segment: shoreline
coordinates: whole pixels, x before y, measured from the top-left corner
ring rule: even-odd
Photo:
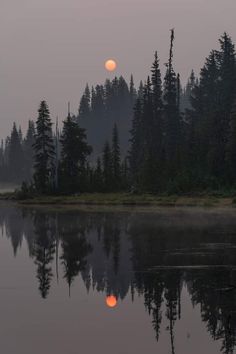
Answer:
[[[236,199],[234,196],[228,197],[210,195],[180,196],[175,195],[167,196],[160,196],[148,194],[136,195],[125,193],[117,193],[105,194],[99,193],[83,194],[76,196],[49,196],[35,197],[31,199],[24,199],[20,200],[12,193],[7,193],[5,194],[0,194],[0,201],[7,201],[14,202],[19,205],[26,206],[64,206],[62,207],[71,206],[95,206],[114,207],[112,206],[129,207],[180,207],[202,207],[225,208],[232,208],[236,207]]]

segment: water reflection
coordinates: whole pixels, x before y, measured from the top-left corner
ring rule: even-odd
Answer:
[[[67,283],[69,296],[73,290],[74,280],[80,275],[88,291],[103,292],[106,305],[111,308],[119,306],[119,302],[131,294],[133,302],[136,296],[142,297],[144,305],[150,316],[157,341],[159,340],[162,322],[166,324],[165,328],[168,333],[171,353],[176,353],[175,344],[176,340],[175,325],[181,319],[183,287],[187,289],[193,307],[200,304],[201,318],[213,340],[221,340],[221,353],[233,353],[236,347],[236,223],[233,213],[223,214],[219,212],[187,211],[162,211],[154,213],[103,213],[70,211],[66,212],[37,209],[20,209],[9,206],[1,207],[0,220],[2,231],[11,241],[13,252],[16,258],[24,239],[27,244],[29,257],[33,259],[39,294],[44,299],[49,298],[51,285],[54,278],[58,281],[60,277],[58,268],[63,269],[61,277]],[[56,269],[52,268],[55,262]]]

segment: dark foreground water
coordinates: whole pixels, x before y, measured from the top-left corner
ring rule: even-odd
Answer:
[[[203,354],[236,353],[236,210],[215,211],[195,209],[161,209],[155,212],[137,212],[133,211],[119,212],[69,211],[42,209],[22,209],[6,204],[0,204],[0,352],[4,354],[111,354],[157,354]]]

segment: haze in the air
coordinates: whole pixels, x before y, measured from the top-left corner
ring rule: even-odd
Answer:
[[[81,94],[87,81],[90,85],[103,82],[107,76],[113,77],[114,73],[109,74],[104,68],[105,59],[114,58],[118,64],[116,75],[122,75],[128,80],[132,72],[136,82],[147,77],[153,58],[153,53],[157,48],[162,66],[167,60],[168,56],[170,29],[174,27],[176,36],[174,61],[176,70],[180,73],[184,83],[192,68],[198,72],[210,50],[218,46],[217,39],[226,30],[236,41],[236,24],[235,20],[236,4],[234,0],[104,0],[1,0],[0,29],[1,54],[0,61],[0,138],[4,138],[10,131],[14,120],[25,130],[28,119],[36,119],[39,102],[43,99],[47,99],[53,118],[58,115],[61,121],[67,113],[67,101],[71,101],[72,111],[77,111]]]

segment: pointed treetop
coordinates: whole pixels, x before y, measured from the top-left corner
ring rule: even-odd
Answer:
[[[71,118],[70,103],[70,100],[68,103],[68,118]]]

